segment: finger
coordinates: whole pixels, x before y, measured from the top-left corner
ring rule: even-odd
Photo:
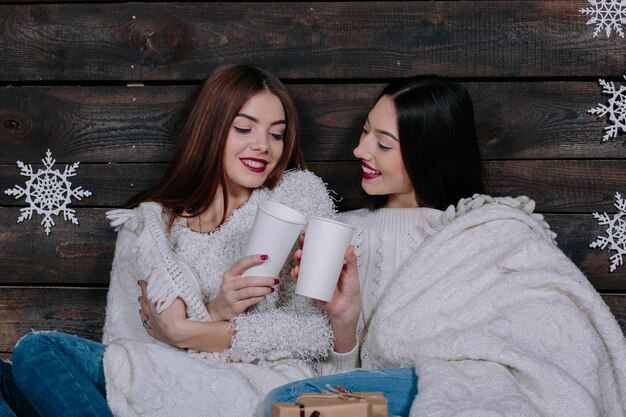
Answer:
[[[248,287],[237,291],[237,302],[242,302],[242,301],[266,296],[273,292],[274,292],[274,288],[268,287]]]
[[[299,266],[297,265],[291,269],[290,274],[295,283],[295,280],[296,282],[298,277],[299,271]]]
[[[244,273],[248,269],[254,266],[261,264],[267,260],[269,256],[262,254],[252,255],[246,256],[240,259],[233,265],[229,271],[236,275],[240,275]]]
[[[301,233],[298,238],[298,243],[300,248],[302,248],[304,244],[305,237],[305,233]]]
[[[352,276],[356,273],[358,269],[357,264],[357,258],[354,252],[354,247],[351,245],[349,245],[345,253],[345,258],[346,262],[345,267],[346,273],[347,273]]]
[[[254,287],[270,287],[279,284],[280,281],[276,278],[272,277],[256,276],[250,276],[246,277],[242,277],[233,283],[233,289],[238,290],[245,288]]]
[[[302,256],[302,249],[297,249],[294,253],[294,260],[299,264],[301,260]]]
[[[250,307],[266,299],[265,295],[260,297],[248,298],[237,303],[236,307],[238,311],[244,311]]]
[[[146,281],[144,280],[138,280],[138,285],[139,285],[143,296],[146,297],[147,297],[147,287],[148,285]]]

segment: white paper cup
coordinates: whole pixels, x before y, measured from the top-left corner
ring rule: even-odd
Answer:
[[[311,216],[308,221],[296,289],[296,294],[302,295],[324,301],[330,301],[333,294],[344,263],[345,252],[352,238],[355,228],[350,225],[324,218]]]
[[[248,240],[245,255],[266,254],[269,258],[263,263],[245,271],[241,276],[268,276],[277,277],[280,272],[298,237],[306,220],[305,216],[293,209],[281,204],[269,201],[263,201],[259,203],[251,231]]]

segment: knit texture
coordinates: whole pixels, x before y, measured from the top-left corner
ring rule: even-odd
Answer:
[[[438,222],[428,225],[437,231],[423,241],[419,248],[397,272],[378,303],[369,325],[369,337],[363,342],[373,367],[415,366],[419,381],[418,393],[411,410],[411,417],[476,416],[624,417],[626,410],[626,351],[624,335],[606,304],[581,272],[554,244],[554,234],[539,214],[533,214],[534,202],[527,198],[499,198],[477,195],[445,210]]]
[[[340,213],[340,220],[356,227],[352,242],[356,253],[361,288],[362,312],[357,329],[357,345],[352,352],[343,354],[331,352],[327,360],[319,362],[316,369],[317,373],[326,375],[348,371],[357,367],[369,368],[373,367],[367,343],[369,324],[378,307],[379,301],[387,289],[393,282],[397,270],[413,255],[425,238],[436,232],[432,225],[439,227],[442,211],[429,208],[382,208],[377,210],[362,209]]]
[[[115,210],[107,214],[118,234],[109,290],[103,341],[107,346],[104,357],[107,398],[114,414],[119,417],[136,416],[252,416],[259,412],[265,394],[277,386],[293,380],[311,376],[314,363],[325,357],[332,346],[332,337],[326,314],[309,299],[295,294],[292,281],[288,274],[293,265],[290,258],[279,276],[281,282],[277,289],[262,302],[230,320],[236,331],[231,348],[222,353],[207,353],[177,349],[152,339],[140,325],[137,279],[148,279],[148,296],[163,311],[179,296],[186,302],[189,319],[201,321],[211,320],[204,304],[217,294],[224,273],[243,255],[248,234],[259,202],[269,200],[290,206],[303,214],[336,218],[334,205],[321,180],[309,171],[288,171],[275,189],[256,189],[247,202],[233,212],[228,221],[209,234],[197,233],[187,228],[185,219],[178,220],[169,234],[166,230],[168,217],[156,203],[144,203],[132,210]]]

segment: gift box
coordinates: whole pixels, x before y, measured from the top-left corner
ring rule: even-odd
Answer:
[[[295,403],[276,403],[272,404],[272,417],[341,417],[345,416],[356,417],[388,417],[387,401],[382,392],[350,392],[340,387],[335,387],[330,390],[317,393],[304,393],[300,395]]]

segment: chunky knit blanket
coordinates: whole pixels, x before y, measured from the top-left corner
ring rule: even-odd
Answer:
[[[534,202],[526,198],[497,198],[477,195],[445,210],[432,234],[398,272],[395,282],[388,287],[370,324],[369,350],[375,367],[414,366],[419,379],[418,392],[411,409],[411,417],[463,416],[468,417],[511,416],[574,417],[623,417],[626,413],[626,351],[624,335],[607,306],[585,277],[553,242],[555,236],[539,214],[533,214]]]
[[[180,350],[152,339],[140,325],[137,279],[148,279],[148,296],[161,310],[167,308],[177,296],[186,302],[188,318],[199,321],[211,320],[204,304],[217,294],[224,272],[242,256],[258,203],[266,199],[290,206],[303,214],[334,218],[337,213],[321,179],[309,171],[288,171],[274,190],[256,189],[249,200],[233,212],[228,221],[210,234],[196,233],[187,228],[183,218],[169,233],[166,228],[168,217],[156,203],[144,203],[132,210],[114,210],[107,214],[118,233],[109,289],[103,341],[107,346],[104,356],[104,365],[108,403],[116,417],[156,417],[165,416],[188,417],[244,417],[257,415],[267,391],[288,382],[312,376],[315,362],[325,357],[332,346],[332,338],[327,315],[309,299],[295,294],[293,282],[287,274],[292,266],[291,258],[281,272],[279,288],[265,300],[230,321],[236,332],[231,348],[224,352],[210,353]]]

